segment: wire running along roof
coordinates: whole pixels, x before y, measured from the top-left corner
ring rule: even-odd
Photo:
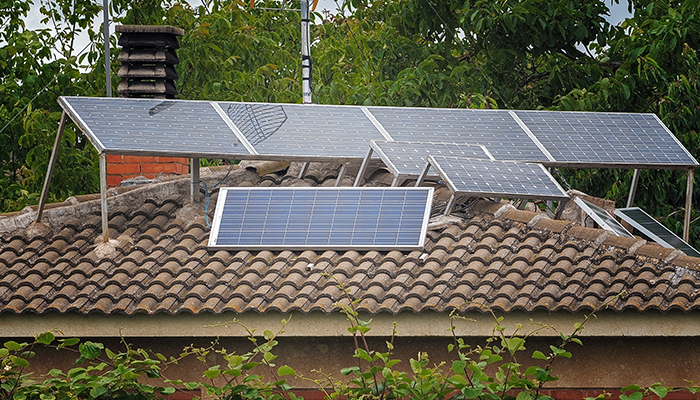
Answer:
[[[357,188],[349,187],[327,188],[258,188],[224,188],[220,190],[209,240],[209,248],[222,249],[287,249],[291,250],[316,249],[410,250],[423,249],[433,196],[433,188]]]
[[[694,248],[680,238],[654,218],[639,207],[631,207],[629,208],[615,209],[615,215],[619,217],[631,225],[645,235],[663,246],[667,248],[674,248],[683,251],[687,256],[700,257],[700,253]]]
[[[549,166],[695,169],[699,164],[654,114],[645,114],[450,109],[217,102],[177,100],[67,97],[59,97],[60,103],[100,152],[116,154],[150,154],[201,157],[350,161],[364,158],[370,140],[483,144],[497,160],[514,160],[543,163]]]
[[[541,164],[525,163],[517,162],[437,156],[430,155],[425,170],[431,167],[435,169],[445,183],[456,196],[482,196],[523,199],[562,200],[567,200],[568,196],[557,182]]]

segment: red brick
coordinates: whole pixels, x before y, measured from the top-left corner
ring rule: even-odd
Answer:
[[[122,161],[122,156],[120,155],[106,155],[106,162],[109,163],[121,163]]]
[[[166,157],[158,157],[158,158],[157,162],[164,163],[177,163],[184,164],[188,165],[190,159],[186,158]]]
[[[168,163],[146,163],[141,165],[141,172],[146,173],[175,173],[176,169],[176,164]]]
[[[130,156],[124,155],[123,158],[124,163],[148,163],[157,162],[159,158],[152,156]]]
[[[549,395],[551,397],[556,400],[581,400],[585,398],[587,394],[585,390],[569,389],[551,389]]]
[[[116,175],[137,173],[140,172],[140,164],[107,164],[107,174],[111,175],[118,174]]]
[[[110,187],[119,186],[122,180],[122,177],[118,175],[108,175],[106,178],[107,186]]]

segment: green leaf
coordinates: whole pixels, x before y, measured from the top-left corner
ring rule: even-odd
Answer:
[[[507,340],[507,347],[510,353],[513,354],[520,350],[525,347],[524,346],[525,340],[522,338],[518,337],[514,337]]]
[[[549,359],[545,354],[540,351],[534,351],[533,354],[532,358],[535,359],[547,360]]]
[[[652,386],[648,388],[650,390],[660,398],[665,398],[669,391],[669,387],[659,386]]]
[[[643,396],[641,392],[634,392],[628,396],[623,394],[620,395],[620,400],[641,400]]]
[[[266,340],[270,340],[274,339],[275,336],[273,332],[269,330],[265,330],[263,333],[263,335]]]
[[[518,393],[516,397],[516,400],[531,400],[532,398],[531,394],[525,391],[522,391]]]
[[[50,332],[44,332],[37,337],[37,342],[43,344],[47,345],[52,343],[55,339],[55,336]]]
[[[103,386],[102,385],[94,387],[90,390],[90,395],[92,398],[96,398],[101,396],[107,393],[107,389]]]
[[[160,393],[167,395],[169,395],[175,393],[176,389],[173,387],[170,387],[166,388],[162,388],[164,389],[160,390]]]
[[[16,351],[20,350],[22,346],[18,343],[14,341],[8,341],[4,343],[5,348],[12,351]]]
[[[346,376],[356,371],[359,371],[359,367],[355,366],[352,367],[344,368],[340,370],[341,375]]]
[[[283,376],[290,375],[294,375],[296,374],[294,369],[290,367],[285,365],[278,368],[278,372],[277,370],[278,375]]]
[[[87,341],[79,345],[79,350],[82,358],[83,357],[86,359],[92,360],[97,358],[101,355],[101,350],[104,346],[100,343],[96,343],[89,341]]]

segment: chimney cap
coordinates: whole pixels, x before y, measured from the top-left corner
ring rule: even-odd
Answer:
[[[177,36],[183,36],[185,32],[184,29],[171,26],[167,25],[116,25],[115,32],[120,33],[160,33],[171,34]]]

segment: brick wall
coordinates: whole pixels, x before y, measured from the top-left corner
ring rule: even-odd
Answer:
[[[118,155],[107,155],[106,159],[107,167],[107,187],[113,187],[118,186],[123,180],[139,176],[151,179],[155,178],[158,174],[173,175],[181,175],[189,173],[189,158],[161,157],[153,157]]]

